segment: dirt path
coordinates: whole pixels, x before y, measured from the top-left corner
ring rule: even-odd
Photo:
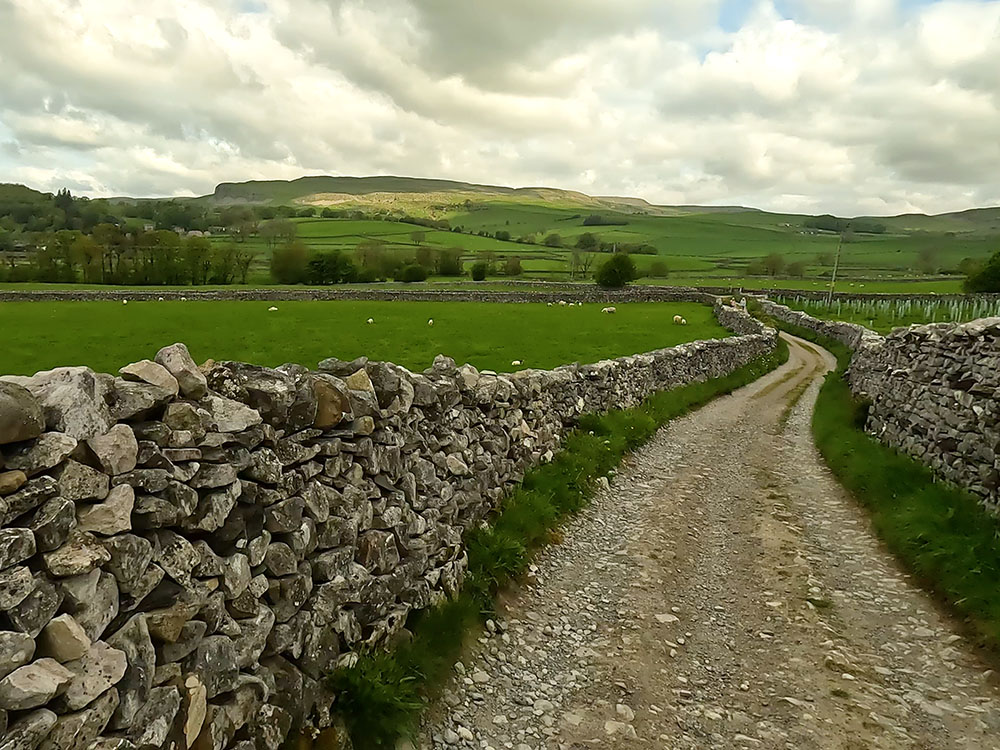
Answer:
[[[486,633],[464,658],[418,746],[521,750],[603,748],[762,748],[866,750],[870,748],[1000,748],[1000,693],[950,622],[899,568],[875,539],[862,512],[834,481],[811,444],[809,421],[821,376],[834,363],[828,354],[795,339],[788,364],[762,380],[673,423],[624,465],[609,489],[567,527],[563,543],[547,550],[538,562],[537,575],[507,605],[493,633]]]

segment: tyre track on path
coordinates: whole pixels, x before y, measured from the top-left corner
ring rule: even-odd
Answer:
[[[563,543],[543,550],[526,584],[506,601],[498,618],[466,653],[416,743],[417,747],[540,750],[599,748],[755,748],[860,750],[869,748],[1000,749],[1000,694],[956,627],[899,567],[875,537],[863,512],[834,480],[813,447],[809,423],[822,375],[834,365],[829,354],[790,337],[790,362],[761,380],[666,426],[648,445],[627,459],[607,490],[565,527]]]

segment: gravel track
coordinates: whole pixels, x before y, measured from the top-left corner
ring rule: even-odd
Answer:
[[[809,423],[822,375],[834,365],[830,354],[791,337],[789,364],[751,385],[667,426],[646,446],[628,459],[608,489],[565,527],[563,542],[544,550],[526,584],[505,601],[497,620],[465,653],[415,746],[537,750],[644,747],[683,750],[698,748],[866,749],[871,748],[1000,748],[1000,696],[992,674],[965,643],[958,629],[898,566],[877,541],[864,514],[831,477],[812,445]]]

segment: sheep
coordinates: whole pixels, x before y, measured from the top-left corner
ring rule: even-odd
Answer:
[[[558,304],[561,306],[567,306],[567,302],[564,300],[559,300]]]
[[[683,320],[682,316],[678,315],[674,315],[673,318],[673,323],[677,325],[681,325]]]
[[[552,307],[553,305],[553,303],[552,302],[548,302],[547,305],[547,307]]]
[[[275,306],[272,306],[268,308],[268,311],[271,312],[277,311],[279,309]]]
[[[158,301],[162,302],[163,300],[164,302],[164,297],[160,296],[159,298],[158,296]]]
[[[609,314],[614,314],[617,312],[615,307],[606,307],[602,309],[602,313]]]
[[[682,318],[680,324],[686,327],[687,323],[686,319]]]
[[[374,323],[374,319],[372,318],[368,318],[366,322],[368,323],[366,324],[372,324]]]
[[[427,326],[432,326],[434,325],[434,321],[433,319],[429,319],[427,324],[429,325]]]
[[[518,366],[522,365],[522,361],[520,360],[513,360],[511,363],[512,366]]]
[[[127,299],[123,299],[122,302],[123,305],[127,305],[128,304],[128,300]]]

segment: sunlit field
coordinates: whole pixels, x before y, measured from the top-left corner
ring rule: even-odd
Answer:
[[[601,314],[602,304],[575,306],[448,302],[137,302],[0,303],[0,327],[4,332],[4,345],[0,352],[0,374],[24,374],[63,365],[84,365],[109,373],[134,360],[153,357],[160,347],[179,341],[187,344],[196,360],[239,360],[270,366],[291,362],[313,367],[324,358],[352,359],[359,356],[392,361],[417,371],[428,367],[439,352],[484,369],[507,371],[529,367],[548,368],[571,362],[584,363],[676,345],[686,341],[730,335],[716,322],[710,306],[694,303],[620,304],[615,315]],[[674,325],[671,318],[679,313],[689,321],[687,326]]]

